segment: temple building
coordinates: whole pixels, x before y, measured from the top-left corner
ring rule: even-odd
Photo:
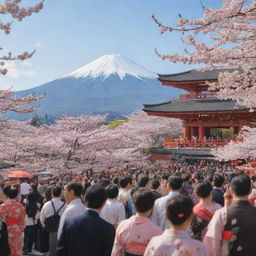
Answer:
[[[181,94],[179,97],[167,102],[152,105],[145,104],[143,110],[150,115],[161,116],[181,119],[184,122],[183,135],[182,141],[167,139],[165,145],[166,148],[176,147],[178,146],[187,148],[190,147],[199,147],[203,148],[212,147],[225,144],[231,139],[234,139],[239,132],[242,126],[247,125],[251,126],[251,123],[256,121],[256,112],[238,104],[236,101],[230,100],[222,100],[217,98],[215,92],[208,90],[208,82],[216,82],[219,72],[224,70],[205,71],[189,70],[191,71],[167,75],[159,75],[159,79],[164,86],[171,86],[185,90],[187,94]],[[224,136],[223,134],[227,130],[229,136]]]

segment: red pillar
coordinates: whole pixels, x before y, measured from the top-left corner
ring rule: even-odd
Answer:
[[[185,139],[189,139],[190,137],[190,132],[189,134],[190,130],[189,128],[191,127],[185,125],[183,129],[183,136]]]
[[[240,128],[241,127],[237,126],[235,127],[234,128],[234,135],[238,135],[240,130]]]
[[[203,141],[203,139],[205,135],[205,131],[203,126],[201,124],[199,127],[199,141]]]
[[[195,137],[195,128],[193,127],[191,127],[191,139],[192,139],[194,135]]]

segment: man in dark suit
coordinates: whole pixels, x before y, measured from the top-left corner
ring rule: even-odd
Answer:
[[[224,206],[224,182],[225,180],[223,176],[219,174],[215,174],[213,178],[213,186],[214,186],[212,191],[213,197],[212,201],[213,201],[221,205],[222,206]]]
[[[87,189],[85,197],[86,204],[88,208],[84,213],[74,218],[68,219],[64,224],[63,230],[57,246],[57,256],[110,256],[112,250],[115,234],[115,230],[114,226],[110,224],[101,218],[100,219],[99,213],[105,203],[107,199],[106,193],[103,187],[98,185],[93,185]]]

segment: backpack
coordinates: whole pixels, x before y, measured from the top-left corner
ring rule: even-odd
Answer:
[[[45,223],[45,229],[49,232],[56,232],[58,229],[60,220],[59,211],[63,208],[65,204],[65,201],[63,204],[58,210],[58,211],[56,211],[52,200],[51,199],[51,203],[54,211],[54,214],[45,219],[44,225]]]

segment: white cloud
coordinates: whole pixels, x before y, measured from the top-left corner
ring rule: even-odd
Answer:
[[[34,77],[38,75],[38,72],[34,71],[36,70],[29,69],[27,69],[33,65],[30,63],[25,64],[25,65],[21,63],[19,64],[18,64],[13,61],[9,61],[11,62],[6,62],[4,66],[8,71],[6,75],[8,77],[17,80],[15,79],[24,78]]]
[[[33,66],[32,63],[31,63],[26,60],[24,61],[23,62],[22,60],[21,65],[29,67],[32,67]]]
[[[42,43],[38,42],[34,45],[37,47],[42,47],[44,45]]]

